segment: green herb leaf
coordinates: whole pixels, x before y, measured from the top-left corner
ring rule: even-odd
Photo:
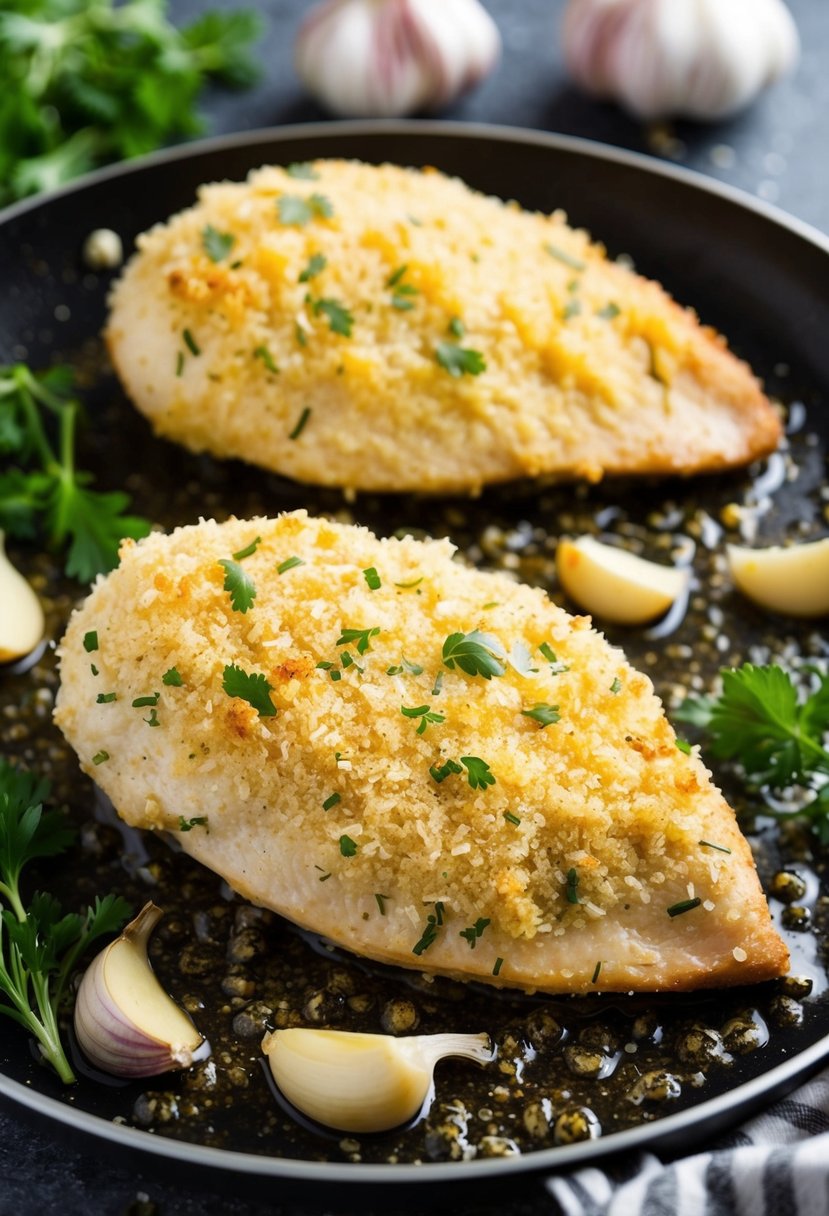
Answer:
[[[667,913],[669,917],[673,918],[701,906],[701,898],[697,897],[692,899],[683,900],[676,903],[667,908]]]
[[[302,433],[311,415],[311,408],[306,406],[302,411],[297,422],[288,437],[291,440],[297,440]]]
[[[370,590],[374,591],[380,589],[381,585],[381,580],[375,567],[370,567],[362,571],[366,582]]]
[[[146,723],[146,724],[153,728],[157,728],[161,725],[156,708],[152,708],[149,717],[142,720]]]
[[[162,677],[162,684],[171,687],[180,687],[184,684],[182,677],[174,665],[164,673]]]
[[[375,898],[381,915],[384,916],[386,915],[385,901],[391,897],[380,893],[375,893]]]
[[[304,226],[313,218],[330,218],[334,213],[333,206],[327,198],[320,194],[314,193],[306,199],[299,196],[287,195],[280,196],[277,201],[277,208],[280,222],[284,225],[295,226]]]
[[[398,582],[393,585],[396,587],[402,589],[409,589],[418,587],[425,579],[422,577],[406,582]]]
[[[503,816],[505,820],[515,826],[519,826],[521,822],[521,819],[513,813],[509,811],[506,811]]]
[[[311,164],[303,162],[295,162],[290,164],[286,168],[286,172],[290,177],[300,180],[318,180],[320,175]]]
[[[555,653],[546,641],[539,646],[539,651],[550,665],[550,672],[554,675],[563,673],[569,671],[569,666],[558,661]]]
[[[201,356],[201,350],[192,333],[188,328],[184,328],[182,335],[183,339],[190,352],[195,356]]]
[[[98,635],[97,631],[89,631],[84,635],[83,642],[84,650],[88,653],[92,653],[98,650],[99,646]]]
[[[456,665],[470,676],[480,676],[488,680],[494,676],[504,676],[506,653],[500,643],[493,636],[474,630],[468,634],[455,633],[448,636],[443,644],[442,655],[444,665],[453,670]]]
[[[327,798],[323,801],[322,806],[323,810],[326,812],[341,802],[341,796],[338,792],[334,792]]]
[[[273,374],[279,374],[280,369],[273,358],[268,348],[263,344],[254,349],[253,354],[254,358],[259,358],[267,370]]]
[[[425,952],[432,946],[437,938],[439,925],[437,914],[428,914],[426,921],[426,925],[420,938],[413,948],[411,952],[417,956],[421,956]]]
[[[463,337],[465,333],[465,325],[459,316],[453,316],[450,321],[448,327],[449,332],[459,339]]]
[[[294,555],[281,562],[276,568],[278,574],[281,575],[290,570],[305,564],[304,560],[295,555]]]
[[[321,298],[311,301],[312,310],[315,316],[323,314],[327,317],[331,331],[346,337],[351,337],[353,325],[353,317],[347,308],[334,299]]]
[[[140,696],[132,701],[132,708],[140,708],[157,706],[160,698],[160,693],[156,692],[150,695]]]
[[[495,963],[493,967],[492,975],[496,977],[499,975],[502,965],[503,967],[504,959],[501,957],[497,957]]]
[[[356,642],[356,648],[359,654],[364,655],[370,648],[370,640],[381,632],[378,626],[366,629],[343,629],[339,638],[336,643],[337,646],[349,645]]]
[[[610,692],[616,696],[621,690],[622,686],[621,682],[618,677],[615,677],[610,686]]]
[[[253,555],[256,551],[262,540],[261,536],[257,536],[250,544],[233,554],[234,561],[238,562],[248,557]]]
[[[358,845],[352,838],[345,834],[340,836],[339,841],[340,853],[345,857],[351,857],[355,856],[358,850]]]
[[[461,347],[456,343],[441,340],[435,348],[435,356],[438,364],[456,378],[460,378],[463,374],[478,375],[484,372],[487,366],[483,355],[475,350]]]
[[[251,578],[237,562],[221,558],[218,563],[225,571],[223,589],[229,593],[233,610],[243,614],[250,610],[256,597],[256,588]]]
[[[204,826],[209,834],[208,820],[208,816],[198,816],[187,819],[183,816],[179,816],[179,825],[178,830],[181,832],[189,832],[195,827]]]
[[[460,760],[467,770],[467,778],[471,789],[484,789],[496,783],[496,778],[491,772],[489,765],[480,758],[472,756],[461,756]]]
[[[485,930],[491,923],[490,918],[478,918],[474,925],[464,929],[459,932],[459,936],[466,939],[471,949],[475,948],[477,940],[482,936]]]
[[[387,668],[386,674],[394,676],[403,674],[418,675],[422,674],[424,670],[422,666],[410,662],[403,657],[400,664]]]
[[[307,264],[298,277],[298,282],[303,283],[307,283],[323,271],[328,264],[326,256],[318,252],[311,255]]]
[[[97,766],[107,761],[110,757],[108,752],[102,749],[93,756],[92,760],[93,764]]]
[[[578,895],[579,876],[575,868],[570,868],[567,873],[566,897],[569,904],[578,904],[581,902]]]
[[[434,765],[430,767],[429,771],[434,780],[439,784],[449,776],[453,774],[459,774],[463,771],[462,766],[452,759],[447,759],[442,766]]]
[[[243,700],[252,706],[261,717],[273,717],[277,715],[277,710],[269,697],[273,689],[264,674],[256,672],[248,673],[236,665],[230,664],[225,666],[223,676],[223,689],[228,696]]]
[[[544,246],[545,251],[551,256],[571,269],[578,271],[582,271],[586,269],[587,264],[582,260],[551,243],[546,243]]]
[[[117,699],[117,692],[109,692],[107,693],[101,693],[96,696],[96,704],[105,704],[115,702]]]
[[[701,846],[707,847],[726,854],[731,854],[732,850],[730,848],[723,846],[705,840],[701,840],[697,842]]]
[[[419,724],[416,732],[420,735],[424,734],[429,724],[439,724],[445,722],[445,715],[432,711],[428,705],[414,707],[409,707],[401,706],[401,713],[408,718],[419,719]]]
[[[692,747],[690,743],[681,738],[677,737],[675,741],[677,749],[689,756],[692,752]]]
[[[596,316],[602,319],[612,320],[621,314],[621,310],[618,305],[612,302],[610,302],[596,312]]]
[[[542,728],[557,723],[560,719],[559,707],[543,703],[537,703],[532,709],[526,709],[521,711],[522,715],[531,718],[539,723]]]
[[[234,235],[217,230],[209,224],[202,230],[202,247],[209,259],[215,263],[222,261],[229,255],[235,245],[236,239]]]
[[[602,966],[602,962],[600,959],[596,964],[592,977],[591,982],[594,986],[597,982],[601,971]]]
[[[580,314],[582,310],[582,306],[580,300],[576,299],[570,299],[562,312],[562,318],[566,321]]]

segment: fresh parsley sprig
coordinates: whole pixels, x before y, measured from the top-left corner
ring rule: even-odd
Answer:
[[[97,937],[116,932],[131,912],[124,899],[111,895],[97,900],[83,913],[63,914],[57,900],[47,893],[36,893],[26,906],[19,885],[24,868],[32,859],[55,856],[65,850],[73,837],[61,812],[42,809],[50,790],[49,783],[0,759],[0,898],[6,905],[0,913],[0,1011],[25,1028],[37,1039],[43,1056],[66,1084],[75,1079],[60,1039],[57,1013],[69,979],[80,956]]]
[[[442,650],[443,664],[452,670],[456,665],[464,672],[472,676],[480,676],[488,680],[494,676],[499,677],[505,674],[505,662],[507,657],[503,647],[497,639],[478,630],[474,630],[467,634],[453,633],[445,639]]]
[[[829,751],[824,743],[829,727],[829,676],[811,667],[803,669],[817,680],[815,690],[802,699],[793,678],[778,665],[758,666],[747,663],[738,668],[722,670],[722,693],[717,697],[689,698],[676,713],[678,719],[704,729],[710,737],[710,753],[716,758],[737,761],[753,784],[782,789],[797,783],[814,790],[814,799],[796,813],[811,818],[822,840],[829,843],[829,780]],[[784,818],[792,812],[782,812]]]
[[[21,539],[33,539],[43,533],[49,545],[59,550],[67,544],[66,573],[86,583],[117,564],[119,543],[124,537],[139,538],[149,533],[149,521],[125,513],[131,500],[122,491],[102,492],[91,489],[92,475],[76,469],[75,432],[80,405],[72,396],[72,373],[59,367],[45,374],[36,374],[23,364],[0,368],[0,452],[7,470],[0,474],[0,528]]]

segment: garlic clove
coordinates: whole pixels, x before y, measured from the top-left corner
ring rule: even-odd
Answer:
[[[829,537],[820,540],[783,547],[776,546],[758,550],[732,545],[727,545],[727,554],[731,575],[738,589],[758,605],[771,611],[796,617],[812,618],[829,614]]]
[[[434,1067],[445,1056],[460,1056],[486,1065],[493,1057],[488,1034],[441,1034],[400,1038],[384,1035],[308,1029],[286,1029],[267,1034],[261,1043],[276,1084],[287,1100],[305,1115],[326,1126],[355,1133],[379,1132],[399,1126],[415,1116],[431,1093]]]
[[[151,968],[147,954],[147,944],[153,930],[164,913],[150,902],[110,945],[98,954],[85,973],[77,994],[74,1015],[74,1028],[79,1045],[92,1064],[110,1074],[125,1077],[147,1077],[188,1066],[209,1054],[210,1046],[187,1016],[164,991]]]
[[[330,0],[314,7],[301,25],[295,48],[295,66],[306,87],[334,113],[345,116],[393,117],[445,105],[488,73],[499,58],[501,42],[497,26],[478,0],[444,0],[439,7],[431,0]]]
[[[614,546],[604,544],[587,535],[574,541],[564,539],[559,542],[556,554],[556,569],[559,580],[566,593],[587,612],[612,622],[625,625],[643,625],[664,614],[677,599],[686,593],[691,575],[688,569],[667,567],[644,559]]]
[[[595,96],[614,98],[639,118],[652,119],[680,116],[702,119],[719,119],[747,105],[760,91],[795,65],[799,54],[799,40],[794,20],[782,0],[669,0],[570,0],[563,17],[562,36],[565,60],[573,78]]]
[[[41,604],[30,585],[9,561],[5,551],[4,534],[0,530],[0,664],[21,658],[33,651],[44,635],[45,621]]]

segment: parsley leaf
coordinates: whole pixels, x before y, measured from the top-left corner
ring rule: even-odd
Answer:
[[[312,310],[315,316],[323,314],[327,317],[331,331],[346,337],[351,337],[353,325],[353,316],[350,311],[336,300],[328,298],[320,298],[311,301]]]
[[[336,643],[337,646],[348,645],[352,643],[356,643],[356,648],[359,654],[363,655],[370,649],[370,642],[372,638],[380,633],[379,626],[363,630],[353,629],[342,629],[340,637]]]
[[[460,378],[463,374],[478,375],[485,371],[487,366],[483,355],[475,350],[461,347],[456,343],[441,340],[435,348],[435,356],[438,364],[450,373],[454,378]]]
[[[220,559],[218,563],[225,571],[223,589],[229,593],[233,610],[243,614],[252,608],[257,593],[253,581],[238,562],[225,559]]]
[[[552,257],[571,269],[578,271],[582,271],[586,269],[586,263],[582,260],[578,258],[557,246],[551,243],[546,243],[544,246],[545,251]]]
[[[256,710],[260,717],[273,717],[277,715],[277,710],[269,697],[274,688],[268,681],[264,674],[258,672],[248,673],[233,663],[224,667],[222,687],[228,696],[244,700]]]
[[[434,765],[430,767],[430,773],[434,780],[439,784],[443,782],[449,775],[462,773],[462,766],[452,759],[447,759],[443,765]]]
[[[419,719],[417,733],[420,735],[424,734],[429,724],[439,724],[445,722],[445,715],[432,711],[428,705],[423,705],[416,707],[409,707],[401,706],[401,713],[408,718]]]
[[[327,260],[326,256],[320,253],[314,253],[310,258],[307,264],[298,277],[298,282],[303,283],[309,282],[313,278],[323,271],[327,265]]]
[[[355,856],[358,850],[358,844],[348,835],[344,834],[339,837],[339,844],[341,855],[345,857],[351,857]]]
[[[467,777],[470,787],[484,789],[496,783],[496,779],[490,770],[490,766],[480,758],[472,756],[460,757],[461,763],[467,768]]]
[[[296,567],[304,565],[306,563],[302,559],[295,555],[294,555],[281,562],[276,568],[277,574],[281,575]]]
[[[521,711],[522,715],[533,719],[539,723],[542,729],[561,720],[558,706],[554,706],[543,703],[537,703],[532,709],[526,709]]]
[[[306,199],[299,196],[284,194],[277,199],[277,207],[279,219],[283,225],[294,226],[304,226],[313,218],[330,218],[333,214],[333,206],[326,197],[316,193],[311,195]]]
[[[373,591],[381,588],[381,580],[375,567],[369,567],[362,571],[368,588]]]
[[[230,254],[237,240],[233,234],[222,232],[216,229],[209,223],[202,231],[202,248],[210,260],[217,263],[225,259]]]
[[[209,835],[208,816],[197,816],[187,819],[183,816],[179,816],[179,825],[178,830],[181,832],[190,832],[194,827],[203,826]]]
[[[286,172],[290,177],[300,180],[318,180],[320,175],[311,164],[304,162],[295,162],[290,164],[286,168]]]
[[[490,925],[491,921],[489,918],[478,918],[474,925],[460,931],[458,935],[466,939],[471,949],[475,948],[477,940],[482,936],[486,928]]]
[[[253,541],[238,551],[232,554],[234,561],[239,562],[245,558],[253,555],[256,551],[262,540],[261,536],[256,536]]]
[[[171,687],[181,687],[183,684],[183,679],[175,666],[173,666],[162,675],[162,684]]]
[[[417,664],[410,662],[403,657],[400,664],[392,666],[386,669],[386,674],[393,676],[405,674],[415,675],[419,675],[423,673],[423,667]]]
[[[471,676],[479,675],[488,680],[494,676],[503,676],[505,672],[506,653],[498,640],[490,635],[474,630],[468,634],[455,633],[448,636],[443,644],[442,655],[444,665],[451,669],[457,666]]]
[[[269,350],[265,345],[261,345],[254,349],[253,354],[254,358],[259,358],[267,370],[272,374],[279,374],[280,370]]]

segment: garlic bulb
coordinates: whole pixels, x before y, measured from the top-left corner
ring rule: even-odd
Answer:
[[[333,112],[340,115],[390,117],[404,115],[422,108],[439,108],[486,76],[498,60],[501,42],[497,26],[478,0],[336,0],[329,0],[315,7],[301,25],[295,48],[295,66],[306,87]]]
[[[563,42],[567,67],[576,81],[597,96],[613,98],[642,119],[678,116],[715,120],[736,112],[796,63],[800,44],[794,20],[782,0],[571,0],[564,15]]]
[[[690,577],[690,569],[665,566],[647,560],[612,545],[604,544],[587,535],[574,540],[562,539],[558,545],[556,555],[556,573],[565,592],[585,610],[606,620],[625,625],[643,625],[664,614],[678,598],[686,594]]]
[[[29,654],[42,639],[45,627],[44,614],[38,598],[30,585],[9,561],[5,551],[4,534],[0,530],[0,663],[11,661]]]
[[[493,1058],[488,1034],[442,1034],[397,1038],[387,1035],[304,1029],[286,1029],[265,1035],[261,1049],[268,1056],[271,1072],[281,1092],[300,1111],[323,1125],[349,1132],[377,1132],[397,1127],[416,1115],[430,1095],[435,1064],[446,1056],[461,1056],[485,1065]]]
[[[774,546],[764,549],[752,549],[740,546],[727,545],[727,555],[731,574],[738,589],[758,605],[771,611],[796,617],[813,618],[829,615],[829,537],[821,540],[797,544],[787,547]]]
[[[209,1054],[210,1046],[190,1020],[161,987],[151,968],[147,955],[147,946],[150,935],[163,913],[150,901],[116,939],[95,958],[84,975],[77,996],[74,1014],[74,1028],[79,1045],[92,1064],[110,1074],[125,1077],[149,1077],[174,1069],[185,1068]]]

